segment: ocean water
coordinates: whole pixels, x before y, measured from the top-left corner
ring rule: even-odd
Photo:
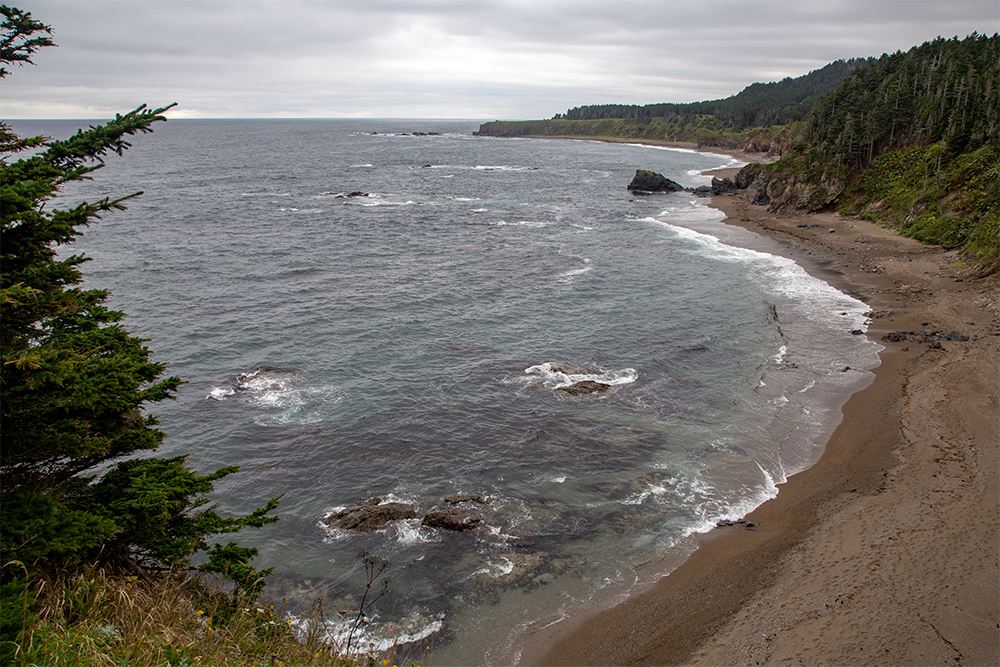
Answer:
[[[472,136],[479,123],[458,121],[219,121],[171,120],[94,175],[94,182],[69,186],[66,201],[146,192],[90,229],[70,251],[86,253],[86,286],[112,289],[111,305],[129,313],[126,322],[185,383],[176,400],[153,407],[168,435],[160,455],[190,454],[189,463],[201,472],[238,464],[242,471],[219,482],[213,497],[222,512],[244,513],[283,493],[279,524],[241,534],[241,543],[259,548],[258,566],[275,566],[271,592],[295,615],[322,599],[328,637],[344,645],[350,626],[338,613],[358,604],[366,583],[361,551],[385,560],[390,584],[352,640],[352,650],[389,649],[429,664],[516,664],[526,632],[648,583],[691,550],[691,535],[743,515],[778,492],[778,484],[816,461],[848,395],[870,383],[879,347],[853,331],[866,329],[866,307],[773,253],[771,242],[722,223],[723,215],[689,193],[635,197],[625,189],[636,168],[652,169],[690,187],[708,183],[712,169],[734,164],[729,157],[632,145]],[[368,534],[329,529],[324,520],[336,511],[376,496],[413,504],[419,516]],[[464,503],[484,516],[485,528],[460,534],[421,526],[420,515],[446,507],[448,494],[479,494],[487,504]],[[17,133],[67,137],[80,122],[13,122]],[[604,384],[606,392],[574,395],[562,389],[585,379]]]

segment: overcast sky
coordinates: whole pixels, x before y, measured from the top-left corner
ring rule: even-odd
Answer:
[[[284,0],[5,0],[53,27],[56,47],[37,53],[34,66],[16,67],[0,86],[0,118],[103,118],[145,103],[155,107],[178,101],[173,117],[314,117],[520,119],[545,118],[583,104],[686,102],[726,97],[753,83],[798,76],[837,60],[903,50],[936,37],[964,37],[975,31],[991,35],[1000,30],[1000,1],[918,0],[683,0]]]

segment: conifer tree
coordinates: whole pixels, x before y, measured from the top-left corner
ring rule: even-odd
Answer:
[[[223,517],[205,506],[214,481],[237,470],[232,466],[201,476],[186,466],[184,455],[167,459],[131,456],[158,448],[164,436],[147,407],[174,396],[182,380],[164,376],[165,364],[153,360],[149,348],[120,324],[124,314],[106,307],[107,291],[81,288],[80,266],[88,258],[56,252],[73,242],[89,224],[120,208],[138,192],[61,209],[50,206],[63,184],[92,178],[110,152],[122,155],[131,136],[150,132],[170,106],[150,110],[144,105],[101,126],[92,126],[65,140],[17,137],[6,124],[0,123],[0,410],[0,489],[0,545],[4,567],[5,599],[16,572],[39,572],[97,563],[128,567],[167,568],[187,566],[189,557],[201,550],[211,554],[207,569],[228,574],[236,572],[259,592],[259,574],[246,564],[257,551],[232,545],[209,547],[212,536],[277,521],[270,515],[278,499],[244,517]],[[3,5],[0,64],[31,64],[31,55],[40,47],[52,45],[50,28],[20,10]],[[14,155],[24,150],[34,153],[15,161]],[[0,79],[11,74],[3,67]]]

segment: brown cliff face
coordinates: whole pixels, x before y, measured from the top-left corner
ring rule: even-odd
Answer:
[[[818,163],[809,163],[806,157],[799,157],[790,163],[774,168],[756,164],[749,165],[738,173],[735,182],[740,189],[749,190],[752,203],[766,206],[769,211],[784,214],[793,214],[801,212],[816,212],[831,206],[843,192],[847,182],[836,175],[832,169],[823,167]]]

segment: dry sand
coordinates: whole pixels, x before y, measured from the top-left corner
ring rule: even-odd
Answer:
[[[926,246],[869,223],[826,214],[778,217],[735,197],[715,197],[713,203],[735,224],[779,240],[787,254],[809,271],[870,304],[876,316],[867,335],[876,340],[895,331],[959,331],[970,341],[886,342],[873,385],[851,397],[843,409],[844,417],[818,464],[781,485],[779,495],[746,517],[761,524],[754,532],[727,527],[701,537],[695,555],[652,588],[611,609],[553,626],[531,639],[520,663],[551,665],[1000,665],[1000,331],[1000,293],[997,276],[975,279],[956,252]]]

